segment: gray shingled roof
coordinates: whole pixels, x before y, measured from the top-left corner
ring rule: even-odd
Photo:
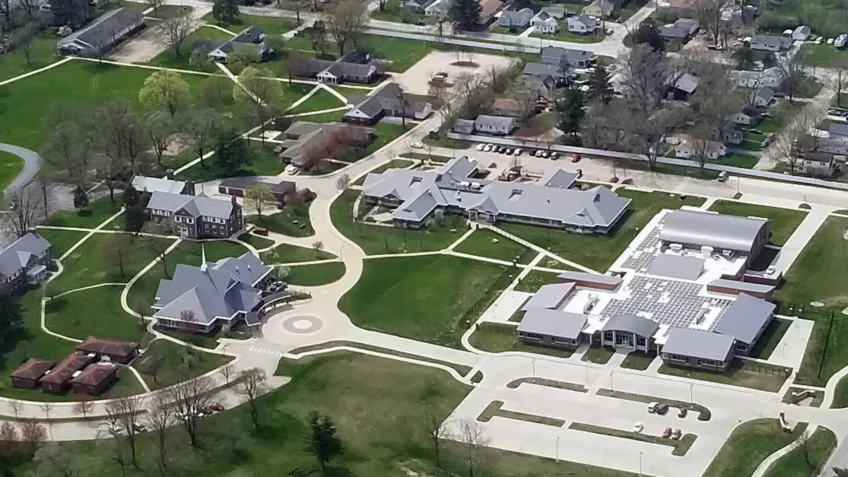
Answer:
[[[631,314],[619,314],[611,317],[602,327],[602,331],[619,331],[630,332],[643,337],[652,337],[658,328],[658,323],[650,319]]]
[[[766,220],[729,215],[700,212],[685,210],[675,210],[667,215],[660,233],[660,239],[667,242],[710,246],[720,249],[749,253],[753,250],[756,239],[761,230],[767,227]]]
[[[848,136],[848,124],[844,124],[833,122],[829,125],[828,131],[831,136]]]
[[[762,87],[757,90],[755,94],[756,98],[760,99],[766,102],[768,102],[772,100],[774,96],[774,89],[770,87]]]
[[[124,7],[106,12],[84,27],[59,40],[58,45],[59,49],[75,44],[99,50],[109,45],[114,41],[116,33],[126,29],[138,23],[143,23],[143,15],[136,11]]]
[[[356,95],[351,97],[350,101],[356,109],[361,111],[372,119],[385,110],[393,110],[398,111],[402,109],[401,104],[400,97],[403,92],[402,88],[395,83],[389,83],[371,95]],[[407,116],[410,113],[422,112],[428,105],[428,103],[417,101],[411,101],[405,96]],[[350,111],[345,114],[345,116],[350,115]]]
[[[139,191],[146,191],[150,193],[157,192],[164,192],[176,194],[180,194],[185,187],[186,183],[185,181],[172,180],[165,178],[148,177],[139,175],[135,175],[132,180],[132,186]]]
[[[526,63],[523,72],[524,75],[537,76],[543,76],[561,77],[566,75],[565,71],[557,65],[541,63]]]
[[[697,280],[704,268],[704,259],[688,256],[681,256],[662,253],[655,257],[649,269],[648,274],[658,276],[693,281]]]
[[[742,292],[733,303],[724,313],[715,327],[714,332],[731,336],[741,342],[751,345],[756,338],[758,333],[771,318],[776,305],[761,299],[753,297]]]
[[[490,115],[478,115],[475,121],[475,127],[479,128],[484,125],[491,125],[499,129],[512,127],[515,123],[515,119],[511,117],[496,116]]]
[[[587,319],[586,315],[580,314],[556,311],[542,308],[531,308],[523,317],[518,327],[518,332],[538,334],[567,339],[577,339],[586,323]]]
[[[574,289],[574,283],[558,283],[556,284],[550,284],[542,286],[528,301],[521,309],[525,311],[531,308],[535,308],[556,309],[561,306],[568,296]]]
[[[596,21],[585,14],[582,14],[577,16],[569,18],[568,23],[575,22],[580,23],[587,27],[592,27],[596,25]]]
[[[192,217],[207,216],[207,217],[228,218],[232,215],[233,205],[230,199],[219,199],[208,197],[201,195],[195,196],[156,191],[151,196],[148,206],[149,209],[164,210],[172,212],[172,213],[182,209],[186,210]]]
[[[686,328],[672,328],[669,331],[667,340],[662,349],[663,354],[670,354],[681,355],[696,358],[720,361],[724,361],[727,357],[734,344],[734,338],[730,336],[698,330]]]
[[[554,170],[549,170],[536,182],[540,185],[565,189],[570,189],[577,180],[579,176],[574,173],[568,172],[562,169],[556,169]]]
[[[8,246],[0,252],[0,274],[3,276],[10,276],[27,267],[31,258],[42,254],[50,248],[51,244],[39,234],[33,231],[28,233]]]

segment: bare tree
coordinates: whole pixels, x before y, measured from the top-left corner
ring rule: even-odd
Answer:
[[[352,43],[355,48],[358,44],[359,40],[369,19],[368,15],[367,2],[362,2],[355,0],[344,0],[332,4],[324,16],[324,22],[329,32],[335,41],[339,49],[339,56],[344,55],[345,48],[348,42]]]
[[[130,235],[121,233],[110,234],[106,237],[104,245],[100,250],[101,256],[105,263],[113,263],[117,265],[122,278],[126,278],[125,268],[126,262],[130,260],[135,250],[135,245],[134,241]]]
[[[0,216],[0,221],[5,229],[12,233],[17,237],[21,237],[29,232],[36,224],[40,216],[40,206],[41,198],[38,191],[35,187],[26,186],[10,190],[6,192],[9,203],[9,211]]]
[[[460,441],[464,446],[464,458],[468,471],[468,477],[474,477],[474,472],[482,465],[481,448],[488,444],[488,440],[484,436],[482,429],[475,420],[464,420],[459,424],[460,436]]]
[[[13,31],[9,37],[9,44],[13,50],[17,50],[23,53],[26,62],[28,66],[31,66],[31,60],[33,43],[39,32],[43,27],[39,22],[31,21]]]
[[[37,463],[37,466],[35,475],[44,476],[57,475],[61,477],[76,477],[82,475],[80,468],[79,459],[75,454],[68,449],[60,447],[58,443],[50,442],[38,449],[33,457],[33,461]]]
[[[45,415],[48,427],[48,431],[50,432],[51,439],[52,441],[52,422],[50,418],[50,414],[53,408],[53,403],[45,401],[39,405],[40,408]]]
[[[153,151],[156,157],[157,164],[161,167],[163,166],[163,157],[171,143],[171,139],[176,128],[169,115],[163,112],[157,112],[147,117],[146,124],[144,128]]]
[[[165,470],[168,466],[168,460],[167,453],[168,445],[167,441],[168,431],[174,421],[174,414],[161,393],[157,397],[152,408],[149,412],[147,418],[149,425],[154,436],[154,442],[158,450],[158,464],[160,469],[160,473],[165,474]]]
[[[788,55],[780,59],[777,63],[783,74],[784,78],[779,89],[783,90],[788,97],[790,103],[794,101],[795,96],[803,84],[808,79],[805,72],[804,59],[805,55],[801,49],[794,55]]]
[[[0,426],[0,445],[6,445],[4,444],[15,442],[19,440],[18,432],[14,425],[9,422],[3,422]]]
[[[88,395],[79,395],[75,397],[79,400],[74,404],[73,411],[75,414],[82,415],[85,419],[88,414],[92,412],[93,408],[93,403]]]
[[[316,253],[316,255],[321,251],[323,250],[324,246],[323,242],[319,240],[314,242],[313,241],[312,247],[313,249]]]
[[[109,456],[111,460],[115,462],[120,469],[121,477],[127,477],[127,467],[128,463],[122,445],[122,441],[117,436],[113,435],[112,438],[107,438],[97,439],[96,445],[99,451]]]
[[[709,152],[720,144],[716,143],[723,140],[723,131],[728,122],[728,116],[740,110],[746,102],[744,98],[736,93],[722,68],[712,66],[712,62],[707,64],[711,65],[699,75],[700,80],[696,91],[689,101],[691,106],[696,127],[690,132],[696,140],[695,144],[697,151],[696,157],[703,168]]]
[[[106,408],[107,415],[115,419],[126,435],[126,439],[129,446],[132,464],[135,468],[139,468],[138,464],[136,447],[138,428],[138,418],[144,411],[142,398],[130,396],[111,401]]]
[[[208,149],[211,148],[220,131],[225,129],[225,120],[219,113],[214,110],[206,109],[194,109],[186,112],[180,122],[182,131],[189,139],[200,161],[201,167],[208,167],[203,158]]]
[[[259,223],[262,224],[262,213],[268,205],[272,204],[277,200],[270,188],[267,184],[257,184],[246,189],[245,194],[245,199],[256,211],[259,217]]]
[[[283,1],[277,0],[278,6],[283,6],[285,9],[293,11],[296,15],[296,19],[298,26],[302,23],[300,14],[304,9],[308,8],[312,1],[313,0],[281,0]]]
[[[713,38],[713,44],[718,45],[719,41],[719,36],[723,28],[721,17],[721,11],[725,3],[721,0],[696,0],[693,5],[694,17],[698,20],[700,24],[705,26],[708,32],[712,34]]]
[[[832,75],[832,79],[830,82],[830,87],[836,91],[836,105],[839,107],[843,107],[843,100],[842,95],[848,85],[848,59],[839,54],[836,66],[831,69]]]
[[[232,377],[233,377],[236,371],[235,366],[231,364],[227,364],[221,368],[221,374],[224,376],[226,384],[229,385]]]
[[[622,67],[622,88],[625,92],[625,97],[631,107],[640,111],[646,118],[661,106],[661,100],[668,84],[674,84],[677,80],[670,77],[672,71],[662,52],[654,51],[648,44],[640,44],[633,47],[629,54],[625,55],[621,61]]]
[[[195,30],[197,23],[190,13],[176,16],[161,20],[157,26],[160,33],[157,37],[162,44],[167,47],[172,49],[176,57],[181,57],[182,53],[182,47],[190,33]]]
[[[145,0],[146,4],[153,9],[153,15],[154,17],[158,17],[158,9],[164,4],[164,0]]]
[[[208,407],[212,400],[211,393],[214,384],[208,377],[196,377],[167,388],[166,393],[176,411],[176,418],[182,425],[188,435],[192,447],[198,447],[198,432],[201,410]]]
[[[20,416],[19,415],[21,409],[22,403],[19,401],[15,400],[11,400],[10,399],[9,404],[12,409],[16,419]]]
[[[265,371],[259,368],[252,368],[241,373],[237,386],[237,392],[243,397],[243,402],[247,404],[251,418],[255,429],[259,429],[259,409],[257,404],[257,400],[266,390],[266,376]]]
[[[42,444],[46,440],[47,434],[43,425],[35,421],[28,421],[21,425],[21,440],[29,446],[31,452],[35,452]]]
[[[162,224],[150,221],[143,225],[142,232],[149,235],[141,235],[140,245],[150,250],[158,258],[159,258],[163,268],[163,275],[167,278],[172,278],[169,270],[166,251],[171,244],[162,240],[154,235],[167,235],[167,228]]]
[[[428,438],[434,453],[435,463],[437,467],[441,468],[441,446],[442,440],[447,438],[449,434],[443,419],[442,419],[431,410],[427,408],[424,413],[421,423],[423,429],[427,434]]]
[[[349,175],[345,173],[338,177],[336,181],[336,188],[341,191],[345,190],[349,187],[351,183],[351,179]]]
[[[779,133],[770,147],[763,152],[769,154],[788,165],[791,174],[795,174],[801,159],[801,153],[805,151],[815,151],[817,147],[818,137],[816,134],[810,134],[815,125],[819,112],[813,111],[804,111],[795,117],[793,121],[788,125]]]

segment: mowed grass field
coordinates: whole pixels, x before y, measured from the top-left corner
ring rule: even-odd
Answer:
[[[799,437],[806,428],[806,423],[798,423],[792,433],[784,432],[777,419],[757,419],[740,424],[731,434],[703,475],[713,477],[735,477],[751,475],[759,465],[766,457],[789,444]]]
[[[340,301],[340,309],[347,314],[356,325],[412,339],[458,348],[461,334],[470,324],[461,321],[463,316],[481,297],[498,293],[490,289],[508,268],[486,262],[441,255],[428,256],[375,259],[366,261],[363,274],[359,281]]]
[[[808,212],[801,210],[778,208],[725,200],[718,200],[711,205],[710,210],[725,214],[742,216],[747,217],[755,217],[768,219],[768,226],[771,233],[770,241],[775,244],[780,245],[784,244],[806,216]]]

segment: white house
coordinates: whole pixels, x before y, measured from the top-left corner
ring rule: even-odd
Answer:
[[[597,22],[593,19],[586,15],[579,15],[568,18],[568,31],[573,33],[584,34],[591,34],[595,32],[597,28]]]
[[[502,13],[498,20],[499,25],[506,28],[514,28],[516,27],[523,28],[527,27],[534,16],[533,10],[529,8],[524,8],[520,10],[511,10],[502,12]]]
[[[754,88],[766,87],[779,88],[784,80],[784,73],[777,67],[772,67],[761,71],[732,70],[728,74],[728,78],[739,87]]]
[[[809,26],[802,25],[794,29],[791,34],[791,39],[796,40],[805,41],[811,35],[811,30]]]
[[[541,11],[532,18],[530,24],[536,32],[544,34],[555,34],[559,29],[559,23],[555,17],[544,11]]]
[[[720,142],[712,141],[706,141],[697,139],[694,139],[683,142],[675,147],[676,157],[681,158],[687,158],[698,157],[702,154],[706,159],[715,160],[720,158],[727,154],[726,146]]]
[[[475,121],[475,131],[492,134],[503,135],[510,134],[516,127],[516,119],[511,117],[507,117],[484,115],[479,115]]]
[[[807,152],[799,160],[803,173],[819,177],[830,177],[837,170],[836,157],[833,153],[819,152]]]

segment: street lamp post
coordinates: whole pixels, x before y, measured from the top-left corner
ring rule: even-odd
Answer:
[[[693,385],[694,384],[690,383],[690,403],[693,403]]]
[[[559,442],[560,438],[558,435],[556,438],[556,463],[559,463]]]
[[[639,458],[639,476],[642,477],[642,455],[643,455],[642,451],[640,451]]]
[[[610,387],[613,392],[614,390],[613,375],[613,371],[610,371]]]
[[[534,377],[536,376],[535,369],[535,365],[536,359],[534,358],[532,358],[532,362],[533,376]]]

